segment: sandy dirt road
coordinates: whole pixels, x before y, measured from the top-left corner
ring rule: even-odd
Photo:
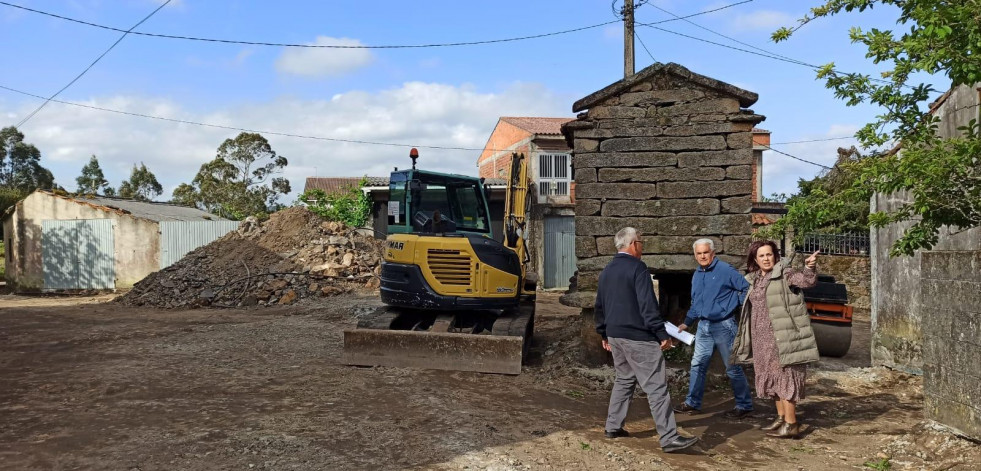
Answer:
[[[576,367],[578,312],[560,306],[555,294],[540,295],[533,355],[521,376],[343,366],[338,361],[343,331],[379,303],[375,294],[367,293],[304,300],[297,305],[268,308],[173,311],[130,308],[98,298],[31,298],[0,295],[0,467],[7,469],[490,469],[495,470],[564,469],[870,469],[863,464],[888,459],[894,469],[971,469],[981,458],[978,446],[922,423],[921,378],[868,367],[867,336],[857,335],[852,354],[811,370],[807,399],[799,406],[809,430],[801,441],[769,439],[757,428],[771,419],[772,405],[758,400],[756,415],[740,421],[724,419],[720,413],[733,406],[725,382],[715,381],[707,396],[704,415],[677,417],[685,432],[702,437],[702,443],[688,454],[661,454],[644,397],[634,398],[628,425],[630,438],[607,440],[602,434],[611,370]],[[683,400],[683,372],[673,386],[676,400]],[[859,320],[856,329],[868,328],[867,320]]]

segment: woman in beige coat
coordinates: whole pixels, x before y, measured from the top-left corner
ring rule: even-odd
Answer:
[[[772,424],[764,428],[770,436],[782,438],[796,438],[801,430],[796,415],[796,403],[804,397],[804,385],[806,377],[806,364],[818,360],[818,351],[801,290],[816,285],[816,252],[806,259],[804,270],[791,269],[781,262],[776,245],[773,241],[758,241],[751,244],[747,259],[747,279],[751,286],[742,313],[732,353],[734,363],[750,363],[754,365],[755,385],[758,398],[772,398],[775,402],[778,416]]]

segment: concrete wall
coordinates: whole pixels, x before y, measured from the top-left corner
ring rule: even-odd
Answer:
[[[128,288],[149,274],[160,269],[159,227],[156,222],[133,217],[113,211],[108,211],[60,197],[36,191],[17,204],[13,214],[3,222],[6,235],[8,223],[13,237],[12,261],[8,263],[7,279],[19,291],[35,291],[43,288],[42,239],[42,220],[112,219],[114,232],[114,255],[116,288]]]
[[[925,416],[953,427],[970,437],[981,440],[981,373],[977,370],[981,362],[981,250],[967,251],[932,251],[921,254],[921,304],[927,308],[922,325]]]
[[[913,224],[905,223],[873,230],[871,235],[872,291],[871,307],[872,341],[872,362],[876,365],[883,365],[918,374],[923,370],[923,312],[929,312],[929,307],[923,304],[920,294],[920,270],[922,254],[918,252],[912,257],[889,258],[889,247]],[[978,116],[979,102],[977,85],[972,87],[962,86],[954,89],[944,103],[933,111],[942,119],[937,133],[944,138],[960,135],[956,128]],[[976,250],[981,248],[981,229],[976,228],[966,231],[944,232],[934,250]],[[887,211],[895,209],[908,200],[905,193],[889,195],[874,195],[871,204],[871,211]]]

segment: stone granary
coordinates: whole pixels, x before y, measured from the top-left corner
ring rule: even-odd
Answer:
[[[590,327],[598,275],[616,252],[612,238],[621,227],[633,226],[644,234],[644,259],[657,280],[662,308],[671,320],[678,321],[690,304],[690,279],[696,265],[692,255],[692,241],[702,237],[712,238],[722,259],[738,267],[744,266],[744,255],[751,239],[751,215],[754,168],[752,129],[766,118],[745,108],[757,102],[757,94],[693,72],[677,64],[654,64],[638,73],[610,85],[576,102],[573,107],[579,118],[564,125],[562,132],[573,148],[574,178],[577,186],[575,214],[577,269],[577,291],[563,296],[563,304],[583,308],[586,361],[605,361],[606,356]]]

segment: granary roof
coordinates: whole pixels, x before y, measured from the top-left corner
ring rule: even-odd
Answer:
[[[121,198],[94,195],[90,196],[83,196],[61,195],[50,191],[38,190],[38,192],[91,207],[98,210],[159,222],[168,221],[227,220],[196,208],[160,202],[150,202]]]
[[[501,117],[500,121],[506,122],[521,129],[533,134],[548,135],[561,135],[561,125],[574,120],[575,118],[534,117]]]
[[[706,76],[695,73],[676,63],[655,63],[631,76],[618,81],[577,101],[573,105],[572,111],[577,112],[585,110],[607,99],[620,94],[637,84],[643,82],[660,73],[668,73],[703,87],[713,89],[738,99],[741,107],[749,107],[758,100],[758,94]]]

